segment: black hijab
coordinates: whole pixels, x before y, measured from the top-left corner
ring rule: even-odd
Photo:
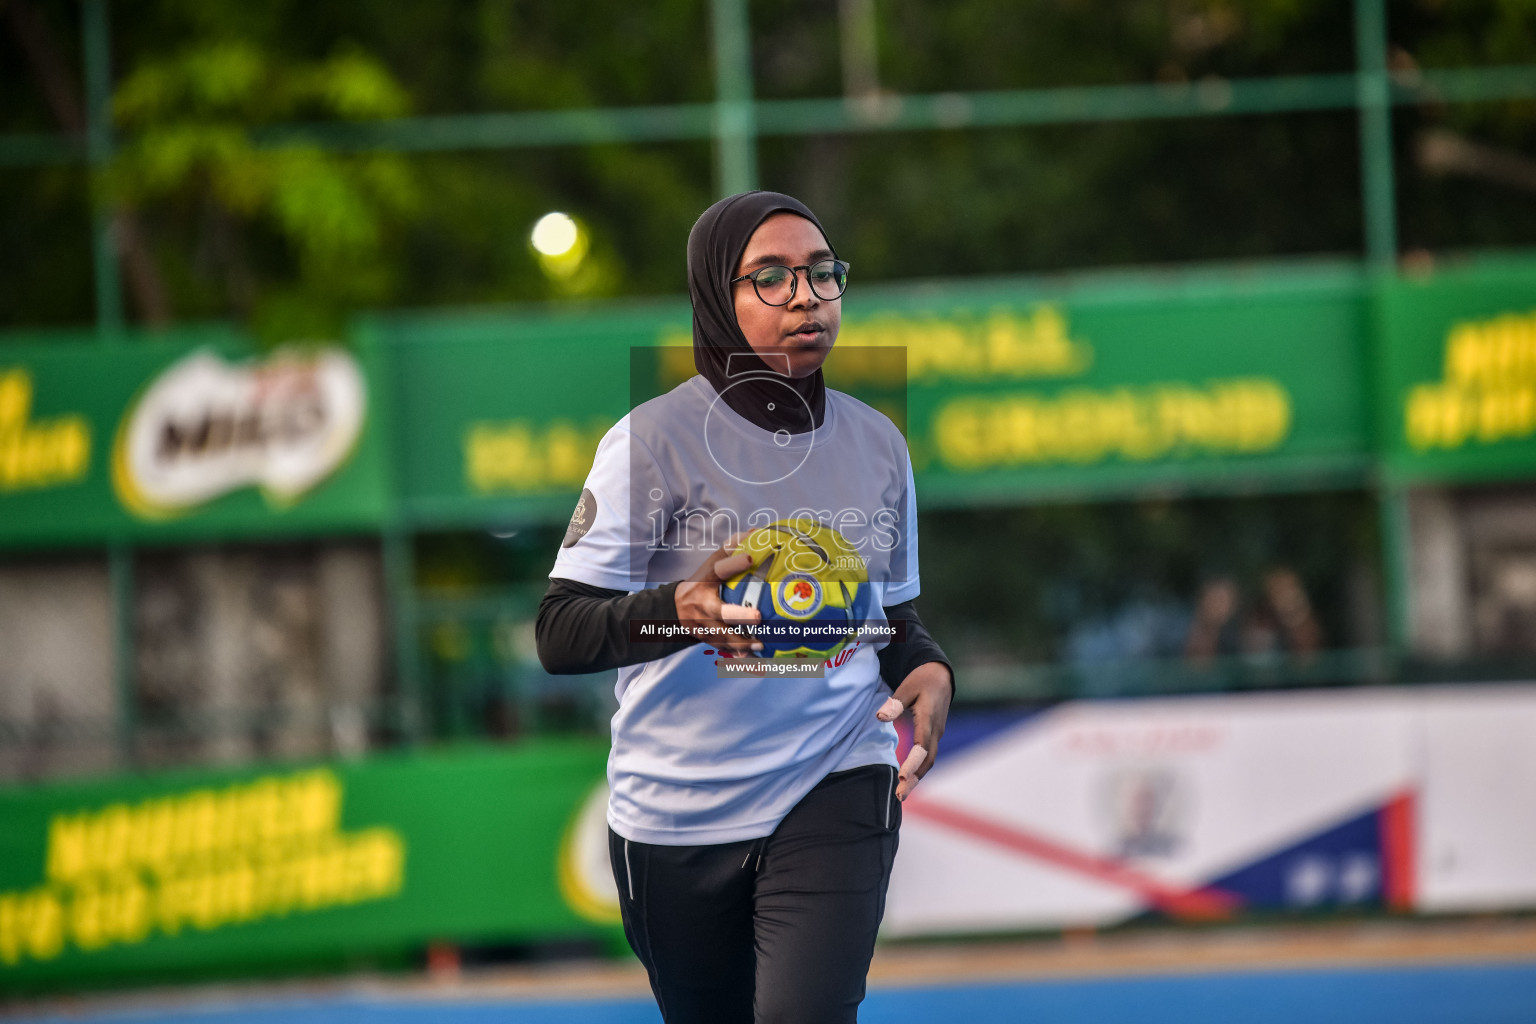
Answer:
[[[821,368],[805,378],[794,379],[757,356],[743,335],[735,316],[732,280],[749,239],[764,219],[776,212],[792,212],[807,219],[826,235],[815,215],[801,201],[777,192],[753,191],[732,195],[715,203],[702,214],[690,232],[687,253],[689,289],[693,312],[693,344],[696,369],[735,411],[764,430],[801,434],[822,426],[825,408],[825,386]],[[804,399],[804,404],[779,400],[786,385]]]

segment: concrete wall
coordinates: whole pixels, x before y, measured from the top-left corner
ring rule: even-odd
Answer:
[[[381,567],[375,544],[327,543],[188,549],[144,557],[138,570],[136,686],[143,717],[140,755],[146,763],[235,763],[256,758],[301,758],[362,752],[369,743],[369,716],[385,687],[386,643]]]
[[[113,625],[109,575],[105,556],[0,565],[0,780],[18,781],[110,771],[117,765]]]
[[[1518,657],[1536,653],[1536,490],[1524,485],[1464,489],[1424,488],[1415,491],[1410,500],[1411,571],[1409,593],[1412,649],[1416,655],[1449,660],[1471,656]]]
[[[132,761],[142,767],[236,763],[261,758],[290,759],[361,753],[369,747],[390,664],[382,576],[378,546],[366,541],[186,548],[136,555],[132,698],[136,724]],[[0,782],[99,774],[122,768],[110,575],[105,557],[73,557],[0,564]]]

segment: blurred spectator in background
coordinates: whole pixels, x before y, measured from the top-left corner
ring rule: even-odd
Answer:
[[[1297,573],[1287,566],[1271,569],[1264,577],[1264,593],[1269,610],[1278,626],[1284,651],[1307,659],[1322,647],[1322,631],[1314,613],[1312,605]]]
[[[1307,660],[1322,647],[1322,631],[1299,575],[1290,567],[1276,566],[1265,572],[1257,600],[1245,606],[1241,589],[1230,575],[1214,576],[1201,587],[1184,646],[1185,657],[1192,665],[1207,666],[1218,656],[1276,654],[1285,653]]]
[[[1189,614],[1181,604],[1161,594],[1147,593],[1134,596],[1105,617],[1085,620],[1072,629],[1066,640],[1067,660],[1076,664],[1129,659],[1175,656],[1181,651],[1190,620]]]
[[[1190,662],[1200,665],[1209,664],[1217,655],[1236,653],[1240,647],[1236,622],[1240,602],[1238,585],[1228,575],[1209,579],[1203,586],[1199,595],[1185,644],[1185,655]]]

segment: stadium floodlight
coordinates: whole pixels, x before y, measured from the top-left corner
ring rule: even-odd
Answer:
[[[531,243],[537,252],[548,257],[560,257],[571,251],[578,241],[580,230],[575,220],[566,213],[557,211],[548,213],[539,219],[532,230]]]

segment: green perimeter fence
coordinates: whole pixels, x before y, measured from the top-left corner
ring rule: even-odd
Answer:
[[[1536,464],[1536,262],[1491,262],[1421,278],[1381,278],[1347,265],[1276,266],[1261,276],[1215,270],[1092,283],[1015,281],[872,289],[849,303],[842,336],[826,367],[830,383],[889,413],[907,433],[922,508],[939,511],[1064,501],[1112,501],[1150,493],[1220,495],[1350,490],[1374,493],[1387,518],[1410,486],[1526,480]],[[575,503],[598,440],[641,393],[665,390],[693,373],[686,302],[575,311],[367,316],[343,342],[261,351],[230,328],[191,329],[106,347],[87,336],[14,338],[0,350],[0,547],[14,558],[41,551],[108,549],[112,553],[124,724],[133,728],[133,553],[208,542],[344,536],[380,538],[395,623],[397,694],[366,713],[406,738],[421,734],[427,710],[422,628],[434,623],[532,619],[538,586],[502,593],[444,595],[417,588],[417,539],[442,531],[503,532],[562,523]],[[1205,666],[1147,664],[1134,671],[1141,692],[1397,679],[1405,635],[1399,618],[1385,648],[1337,650],[1301,664],[1237,659]],[[1047,699],[1095,691],[1085,678],[1126,668],[977,668],[970,697]],[[1388,567],[1406,561],[1404,534],[1384,531]],[[1403,607],[1403,576],[1388,573],[1389,606]]]
[[[1398,105],[1488,102],[1536,96],[1536,67],[1388,70],[1385,0],[1354,0],[1355,71],[1343,74],[999,92],[764,101],[754,99],[745,0],[710,2],[716,81],[715,102],[654,107],[503,113],[264,127],[253,134],[258,146],[413,151],[592,145],[625,140],[713,139],[721,193],[755,185],[757,141],[765,137],[1355,110],[1359,129],[1365,261],[1242,266],[1052,279],[935,282],[873,288],[851,301],[838,372],[891,408],[890,381],[860,380],[859,345],[902,347],[910,371],[899,401],[925,507],[1002,505],[1073,498],[1105,500],[1147,493],[1221,494],[1365,488],[1378,506],[1387,603],[1386,647],[1335,652],[1302,666],[1221,660],[1201,671],[1147,663],[1140,670],[1152,691],[1300,682],[1397,678],[1407,636],[1407,489],[1416,483],[1526,479],[1531,471],[1530,263],[1488,255],[1450,272],[1408,277],[1398,268],[1391,117]],[[453,316],[380,314],[358,320],[342,348],[259,359],[242,332],[222,325],[149,335],[126,328],[107,209],[95,218],[96,330],[5,338],[0,373],[0,544],[15,557],[36,550],[107,549],[113,599],[121,733],[134,730],[132,607],[136,553],[162,545],[216,540],[362,535],[381,539],[395,625],[398,692],[367,711],[409,737],[423,732],[422,624],[526,612],[534,593],[435,598],[413,587],[417,536],[438,529],[504,529],[566,517],[598,433],[626,409],[630,347],[673,345],[686,335],[687,307],[680,302],[544,313],[490,310]],[[253,368],[263,380],[302,379],[353,420],[320,463],[288,472],[241,463],[241,424],[177,420],[177,387],[249,388]],[[112,162],[109,2],[81,0],[87,115],[83,136],[0,136],[0,166]],[[1083,691],[1081,670],[1066,665],[978,672],[974,695],[1052,697]],[[187,472],[160,472],[153,460],[158,450],[180,457]]]
[[[1017,280],[924,282],[867,289],[849,299],[845,331],[828,369],[834,383],[892,414],[907,432],[925,510],[1141,496],[1366,490],[1378,508],[1389,623],[1383,647],[1326,650],[1308,659],[1258,657],[966,669],[966,700],[1047,700],[1089,691],[1106,674],[1147,693],[1405,679],[1409,489],[1529,479],[1536,473],[1536,261],[1489,255],[1440,272],[1407,276],[1397,267],[1390,120],[1395,105],[1536,97],[1536,67],[1387,72],[1384,0],[1355,0],[1357,69],[1351,74],[993,93],[755,102],[743,0],[712,0],[718,95],[707,105],[456,116],[262,129],[258,144],[409,151],[593,144],[625,140],[714,139],[721,193],[753,186],[759,137],[1354,109],[1358,113],[1366,259]],[[80,726],[118,736],[126,767],[145,729],[134,691],[134,577],[140,554],[175,546],[270,538],[367,537],[382,548],[399,686],[361,711],[369,723],[406,741],[423,737],[432,716],[423,646],[442,623],[530,619],[537,591],[441,596],[416,587],[419,538],[436,532],[510,530],[567,518],[601,432],[629,407],[637,351],[652,351],[650,390],[689,374],[687,303],[363,317],[334,344],[260,352],[240,330],[219,324],[151,334],[126,329],[107,210],[96,211],[96,330],[0,337],[0,558],[105,550],[109,569],[118,700],[114,719]],[[618,943],[610,908],[599,903],[601,738],[533,739],[508,749],[401,750],[353,763],[167,774],[6,790],[0,868],[0,992],[214,972],[338,967],[341,947],[396,958],[442,934],[457,941]],[[0,166],[112,161],[108,2],[82,0],[89,124],[83,138],[0,136]],[[177,727],[210,734],[230,725],[215,714],[186,717]],[[880,348],[902,352],[905,379],[882,377]],[[259,454],[283,444],[305,456],[286,463]],[[29,737],[0,722],[0,745]]]

